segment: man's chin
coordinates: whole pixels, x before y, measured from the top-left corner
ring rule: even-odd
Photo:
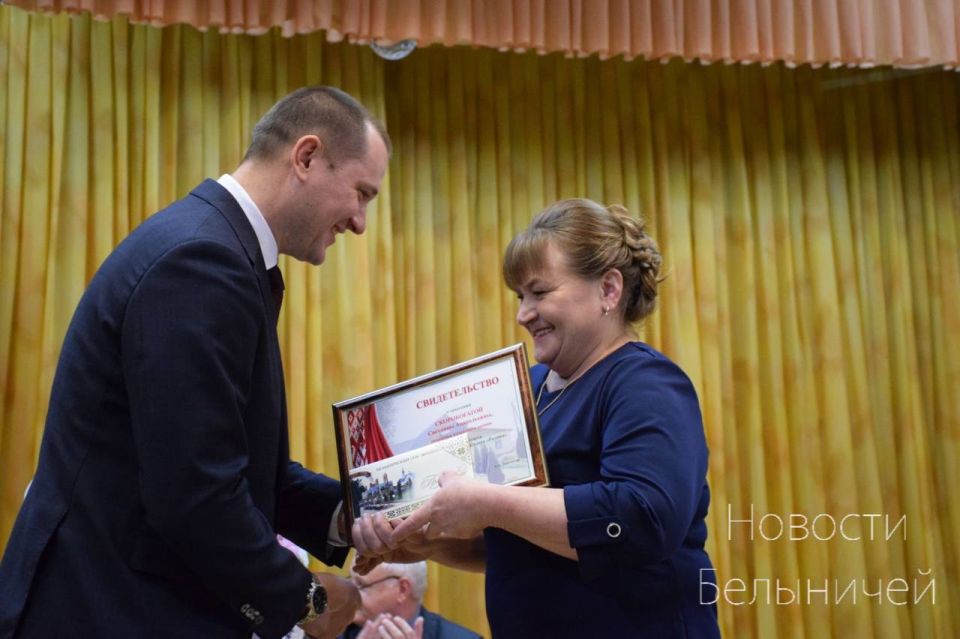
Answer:
[[[335,237],[330,237],[329,239],[325,238],[318,244],[314,255],[312,255],[309,261],[311,264],[316,266],[321,264],[324,262],[326,253],[335,243]]]
[[[326,247],[322,247],[317,251],[311,254],[308,260],[305,261],[314,266],[319,266],[324,262],[325,258],[326,251]]]

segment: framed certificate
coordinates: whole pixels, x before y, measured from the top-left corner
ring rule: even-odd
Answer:
[[[382,512],[389,519],[404,518],[437,491],[440,473],[449,470],[494,484],[540,486],[549,484],[529,375],[525,347],[522,343],[333,405],[333,412],[347,526],[351,526],[355,518],[369,512]]]

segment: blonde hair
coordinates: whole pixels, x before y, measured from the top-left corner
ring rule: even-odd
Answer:
[[[623,277],[623,294],[619,308],[625,322],[630,323],[646,318],[654,310],[662,260],[657,244],[644,230],[644,221],[630,215],[624,207],[615,205],[605,207],[589,199],[569,199],[556,202],[537,214],[526,229],[513,238],[505,252],[502,275],[508,287],[516,290],[533,274],[542,269],[546,244],[551,243],[560,250],[572,271],[584,279],[595,280],[611,269],[617,269]]]

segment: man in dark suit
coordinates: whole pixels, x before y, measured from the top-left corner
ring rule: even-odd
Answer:
[[[275,541],[278,532],[332,566],[342,564],[347,553],[338,527],[340,484],[289,460],[283,374],[276,325],[284,284],[276,266],[278,252],[318,265],[339,232],[364,232],[367,204],[376,196],[388,162],[389,140],[384,130],[357,101],[337,89],[319,87],[299,90],[279,101],[257,124],[247,155],[234,174],[203,182],[185,198],[145,220],[102,264],[79,303],[64,342],[53,386],[37,471],[12,532],[0,568],[0,637],[248,637],[279,638],[298,622],[309,635],[333,637],[351,620],[360,599],[351,582],[323,572],[313,575]]]
[[[410,639],[481,639],[478,634],[424,608],[422,602],[427,583],[427,570],[426,561],[408,564],[380,564],[364,576],[352,571],[351,578],[360,591],[362,600],[353,622],[339,639],[377,639],[382,636]]]

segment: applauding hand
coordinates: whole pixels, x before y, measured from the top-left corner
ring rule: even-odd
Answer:
[[[371,620],[365,622],[356,639],[422,639],[424,622],[422,617],[418,616],[412,628],[406,620],[399,616],[384,613]]]

